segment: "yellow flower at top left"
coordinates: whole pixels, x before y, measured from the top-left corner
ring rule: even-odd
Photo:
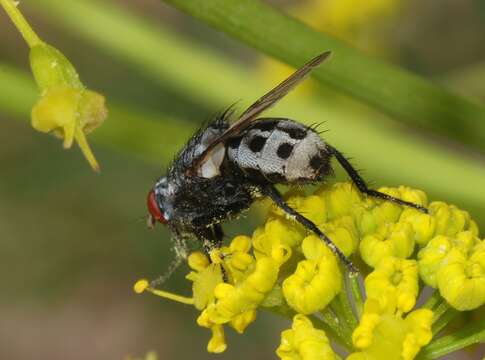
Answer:
[[[32,109],[32,125],[36,130],[46,133],[52,133],[64,139],[63,148],[70,148],[75,140],[92,168],[99,172],[99,166],[89,146],[85,135],[103,123],[107,116],[107,110],[104,97],[97,93],[86,89],[80,80],[76,69],[60,51],[40,39],[20,11],[18,1],[10,0],[0,0],[0,5],[5,11],[30,48],[30,61],[31,69],[42,97]]]
[[[86,89],[80,81],[77,73],[74,67],[61,52],[49,45],[42,42],[31,48],[30,56],[31,68],[42,96],[32,110],[32,125],[36,130],[46,133],[53,133],[64,140],[63,144],[64,148],[70,148],[75,139],[93,170],[99,171],[99,166],[88,144],[85,136],[103,123],[107,116],[107,110],[104,97],[97,93]]]

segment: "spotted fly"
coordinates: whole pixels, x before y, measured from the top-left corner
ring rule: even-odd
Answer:
[[[358,172],[337,149],[324,141],[314,129],[287,118],[259,117],[263,112],[275,104],[304,79],[314,69],[327,60],[331,52],[324,52],[311,60],[285,80],[250,106],[233,123],[234,111],[230,109],[216,117],[206,126],[196,132],[179,153],[168,170],[167,175],[160,178],[149,192],[147,200],[149,226],[153,227],[158,222],[165,224],[171,229],[178,258],[172,265],[167,274],[155,281],[154,285],[164,281],[186,255],[188,241],[201,241],[206,252],[221,246],[223,238],[222,221],[234,218],[247,209],[257,198],[268,197],[293,219],[318,236],[339,258],[352,273],[356,271],[351,262],[332,241],[310,220],[289,206],[282,197],[274,184],[300,185],[322,181],[332,173],[331,160],[333,156],[347,173],[357,188],[366,195],[426,212],[424,207],[391,196],[369,188]]]

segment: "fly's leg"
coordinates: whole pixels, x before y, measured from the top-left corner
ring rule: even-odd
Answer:
[[[181,235],[174,232],[174,238],[173,236],[175,257],[164,274],[149,283],[152,288],[159,286],[169,279],[182,263],[187,259],[189,251],[185,238]],[[210,253],[212,250],[221,248],[224,234],[220,224],[216,224],[211,227],[200,231],[198,233],[199,238],[203,239],[203,246],[204,252],[210,260]],[[224,279],[226,279],[226,275],[223,268],[222,270]]]
[[[354,266],[352,263],[332,241],[329,237],[322,232],[313,222],[302,215],[292,208],[286,203],[277,189],[272,185],[267,185],[262,188],[262,192],[267,196],[271,198],[273,202],[289,215],[308,229],[316,234],[329,248],[340,260],[348,269],[351,275],[357,274],[358,270]]]
[[[179,234],[175,233],[173,238],[174,242],[175,257],[169,265],[165,273],[154,280],[150,281],[150,285],[153,289],[162,284],[169,279],[187,257],[188,249],[185,239],[181,236]]]
[[[418,204],[417,204],[396,198],[387,194],[377,191],[378,190],[369,189],[364,179],[360,176],[358,172],[343,155],[336,149],[328,145],[327,146],[330,151],[335,157],[340,164],[348,174],[352,181],[362,193],[366,194],[372,197],[395,203],[401,205],[409,207],[414,208],[424,213],[428,213],[428,209]]]
[[[198,236],[203,239],[203,249],[205,254],[210,258],[211,251],[218,249],[222,246],[224,234],[222,228],[221,224],[214,224],[212,226],[199,231]]]
[[[223,243],[223,239],[224,235],[222,227],[220,224],[214,224],[209,228],[205,229],[202,236],[204,237],[203,246],[204,252],[212,263],[212,259],[210,255],[212,251],[221,248]],[[220,266],[223,278],[223,282],[228,282],[228,277],[226,272],[223,266]],[[219,255],[223,258],[225,256],[222,254]]]

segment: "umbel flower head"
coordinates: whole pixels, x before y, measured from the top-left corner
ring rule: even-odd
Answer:
[[[473,328],[454,329],[455,333],[444,337],[449,324],[465,310],[473,310],[482,315],[485,302],[485,241],[479,238],[478,228],[467,212],[442,202],[429,203],[424,192],[406,187],[379,189],[385,193],[429,207],[429,214],[363,196],[349,183],[339,183],[329,186],[323,185],[310,195],[291,191],[284,196],[288,204],[314,221],[360,269],[360,277],[349,278],[336,257],[319,239],[276,207],[271,207],[264,223],[249,236],[236,236],[229,245],[212,251],[210,257],[196,251],[187,258],[191,272],[186,277],[192,284],[192,297],[184,297],[152,288],[145,279],[134,285],[137,292],[148,291],[160,296],[194,306],[201,313],[196,320],[198,325],[212,331],[207,350],[215,354],[226,351],[225,331],[228,326],[241,334],[255,321],[259,310],[269,310],[293,320],[290,329],[283,331],[276,353],[281,359],[336,359],[345,357],[349,360],[413,360],[419,353],[422,359],[432,359],[471,344],[485,341],[485,321],[478,322]],[[432,292],[423,305],[418,300],[423,292]]]

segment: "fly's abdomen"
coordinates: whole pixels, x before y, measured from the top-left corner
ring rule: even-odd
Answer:
[[[247,176],[257,179],[264,179],[274,183],[302,183],[320,180],[330,171],[330,156],[324,142],[314,130],[294,121],[286,119],[268,119],[257,122],[251,126],[242,135],[227,142],[228,159],[239,167]]]

